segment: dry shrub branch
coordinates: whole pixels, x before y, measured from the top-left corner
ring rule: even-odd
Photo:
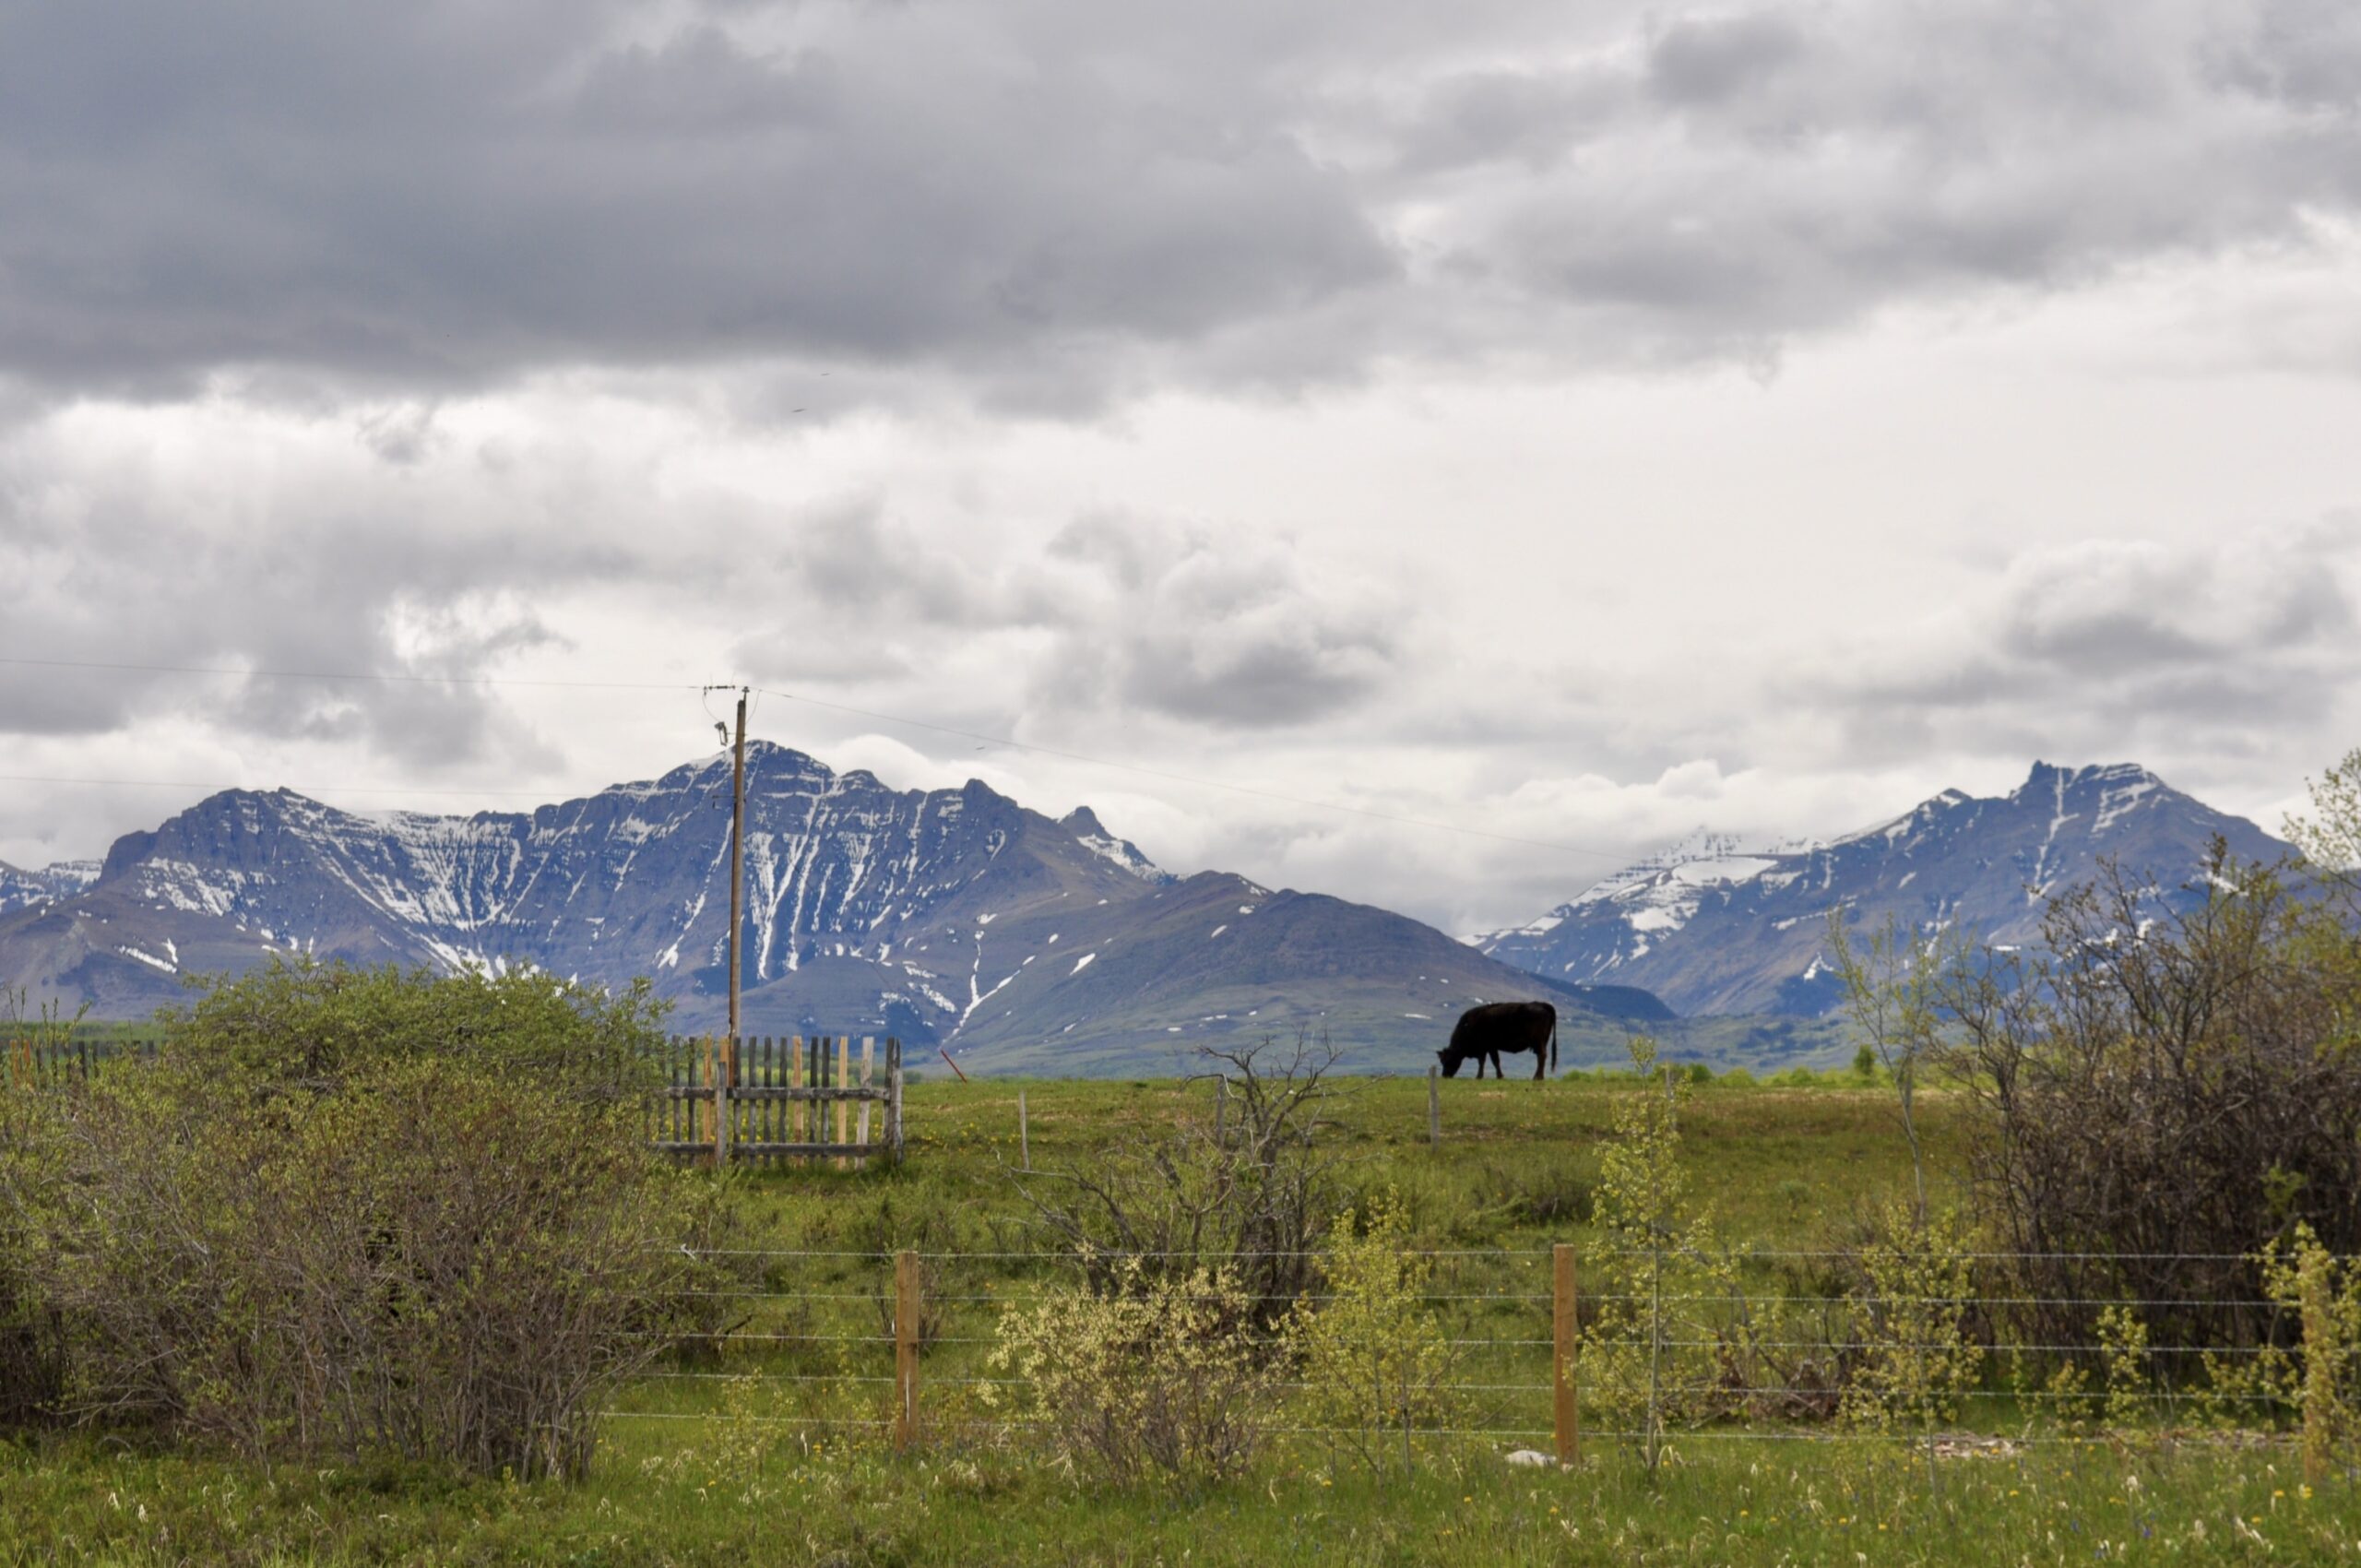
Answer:
[[[2216,846],[2201,903],[2176,913],[2120,866],[2049,905],[2039,948],[1952,968],[1940,984],[1951,1076],[1971,1101],[1970,1179],[1979,1212],[1999,1249],[2019,1254],[2017,1327],[2034,1343],[2091,1343],[2100,1303],[2142,1301],[2157,1344],[2248,1345],[2284,1330],[2271,1309],[2251,1307],[2261,1283],[2250,1253],[2301,1221],[2340,1253],[2361,1247],[2361,1059],[2354,1036],[2361,975],[2350,932],[2272,868],[2236,865]]]
[[[1289,1048],[1268,1040],[1240,1048],[1203,1051],[1208,1071],[1228,1079],[1222,1115],[1187,1114],[1165,1130],[1127,1140],[1097,1161],[1064,1170],[1011,1174],[1050,1253],[1079,1263],[1091,1288],[1103,1294],[1121,1290],[1131,1268],[1142,1278],[1220,1271],[1247,1294],[1261,1326],[1274,1329],[1318,1278],[1317,1250],[1343,1204],[1336,1153],[1321,1139],[1330,1072],[1339,1055],[1326,1041],[1299,1037]]]

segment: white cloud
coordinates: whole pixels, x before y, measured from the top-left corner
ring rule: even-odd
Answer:
[[[1528,917],[1628,854],[1703,826],[1767,838],[1860,826],[1942,787],[2008,788],[2031,758],[2143,761],[2231,808],[2269,814],[2355,736],[2355,508],[2361,507],[2361,165],[2351,10],[2319,0],[2066,12],[2050,6],[1207,6],[1143,13],[1037,0],[1000,7],[591,4],[379,9],[366,18],[0,4],[0,655],[421,676],[375,686],[0,666],[0,742],[17,773],[347,786],[356,803],[502,804],[657,773],[711,740],[694,692],[464,685],[463,676],[679,683],[748,678],[837,706],[763,699],[761,732],[910,786],[984,780],[1053,813],[1085,802],[1157,858],[1391,903],[1462,929]],[[187,792],[18,784],[0,793],[0,859],[97,852]],[[1132,774],[844,712],[896,713],[1138,766]],[[1275,795],[1459,826],[1556,849],[1302,807]]]

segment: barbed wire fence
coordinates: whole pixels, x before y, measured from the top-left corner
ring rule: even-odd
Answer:
[[[2343,1301],[2321,1275],[2289,1295],[2221,1292],[2222,1278],[2259,1273],[2252,1253],[1963,1251],[1951,1256],[2004,1281],[2034,1264],[2140,1264],[2201,1281],[2170,1295],[2033,1292],[2009,1288],[1867,1299],[1821,1288],[1857,1251],[1738,1249],[1749,1288],[1616,1289],[1617,1261],[1645,1257],[1660,1272],[1666,1251],[1565,1246],[1406,1249],[1433,1270],[1414,1301],[1442,1325],[1452,1365],[1424,1421],[1405,1410],[1402,1434],[1410,1441],[1517,1443],[1570,1463],[1589,1444],[1680,1443],[1916,1443],[1934,1457],[2096,1441],[2293,1443],[2315,1481],[2332,1465],[2352,1475],[2361,1350],[2361,1282]],[[1010,1438],[1038,1423],[1035,1386],[991,1366],[1005,1313],[1026,1311],[1075,1281],[1069,1258],[1038,1250],[899,1252],[744,1248],[690,1251],[723,1281],[696,1288],[705,1326],[687,1339],[667,1335],[666,1353],[601,1413],[618,1422],[742,1424],[879,1434],[902,1446],[951,1434]],[[14,1043],[0,1068],[35,1087],[88,1082],[156,1059],[153,1040]],[[2139,1332],[2083,1337],[2005,1333],[2010,1313],[2061,1308],[2094,1321],[2111,1313]],[[2150,1341],[2145,1328],[2195,1310],[2246,1314],[2252,1337]],[[1974,1372],[1929,1384],[1911,1360],[1958,1351]],[[1272,1435],[1341,1441],[1357,1431],[1290,1420],[1283,1409]],[[764,1067],[764,1085],[834,1083],[846,1072]],[[1918,1339],[1879,1324],[1948,1324],[1943,1339]],[[1275,1374],[1268,1385],[1285,1396],[1319,1391],[1302,1378]],[[2322,1265],[2361,1281],[2361,1259],[2323,1257]],[[1643,1386],[1617,1359],[1644,1352],[1649,1374]],[[1301,1300],[1315,1311],[1334,1299],[1316,1291]],[[711,1118],[687,1140],[706,1146]]]
[[[2355,1479],[2349,1388],[2356,1348],[2330,1318],[2271,1297],[2061,1297],[2007,1292],[1933,1294],[1892,1303],[1977,1327],[1966,1374],[1934,1388],[1864,1371],[1962,1344],[1878,1334],[1861,1300],[1792,1289],[1658,1292],[1580,1289],[1584,1270],[1610,1276],[1616,1253],[1563,1245],[1548,1248],[1406,1249],[1429,1272],[1412,1298],[1441,1329],[1451,1369],[1418,1412],[1397,1411],[1403,1440],[1530,1449],[1529,1462],[1577,1463],[1601,1446],[1724,1443],[1883,1444],[1922,1451],[1928,1461],[2071,1444],[2294,1444],[2315,1485],[2332,1468]],[[910,1445],[943,1441],[1015,1442],[1043,1420],[1030,1381],[991,1362],[1005,1314],[1026,1313],[1080,1280],[1057,1254],[1017,1251],[871,1251],[740,1248],[695,1254],[731,1277],[700,1290],[707,1328],[624,1390],[601,1414],[625,1424],[732,1423]],[[2283,1314],[2271,1336],[2248,1344],[2150,1343],[2136,1334],[2020,1343],[1992,1329],[2013,1308],[2072,1306],[2099,1313],[2137,1313],[2197,1305]],[[1258,1333],[1276,1360],[1269,1386],[1283,1398],[1267,1435],[1333,1443],[1366,1433],[1292,1418],[1287,1404],[1317,1389],[1286,1363],[1283,1332]],[[1768,1269],[1823,1268],[1846,1253],[1762,1250],[1744,1255]],[[2216,1266],[2252,1259],[2195,1253],[2142,1255],[2143,1263]],[[1616,1372],[1617,1357],[1652,1350],[1663,1357],[1643,1384]],[[1993,1266],[2117,1255],[1977,1253],[1967,1256]],[[1766,1371],[1810,1368],[1799,1380],[1766,1381]],[[1316,1291],[1302,1300],[1315,1313],[1335,1298]]]

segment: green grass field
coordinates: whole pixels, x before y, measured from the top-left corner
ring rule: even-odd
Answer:
[[[1437,1264],[1438,1311],[1466,1346],[1454,1375],[1473,1389],[1458,1434],[1419,1437],[1413,1469],[1373,1473],[1316,1434],[1281,1436],[1246,1479],[1200,1490],[1109,1489],[1046,1467],[1005,1423],[981,1424],[983,1360],[996,1313],[1050,1277],[1033,1259],[1016,1184],[1019,1087],[1029,1105],[1032,1165],[1053,1171],[1210,1105],[1206,1083],[923,1082],[909,1092],[909,1159],[901,1170],[759,1171],[742,1181],[747,1294],[723,1307],[738,1334],[716,1361],[669,1363],[620,1396],[592,1477],[582,1484],[507,1484],[412,1471],[255,1465],[71,1437],[0,1449],[0,1562],[903,1563],[2104,1562],[2351,1561],[2361,1554],[2361,1503],[2350,1474],[2304,1487],[2291,1446],[2268,1434],[2116,1440],[2048,1421],[2003,1398],[1975,1405],[1959,1425],[2005,1438],[1937,1459],[1895,1440],[1745,1430],[1679,1434],[1664,1470],[1651,1478],[1627,1444],[1595,1434],[1577,1471],[1510,1467],[1509,1448],[1548,1445],[1547,1246],[1584,1240],[1602,1140],[1629,1079],[1444,1083],[1442,1148],[1429,1149],[1424,1080],[1348,1080],[1328,1109],[1352,1194],[1396,1193]],[[1769,1252],[1816,1252],[1909,1179],[1891,1093],[1829,1079],[1809,1086],[1702,1086],[1684,1115],[1686,1169],[1726,1237]],[[884,1253],[908,1244],[939,1255],[928,1288],[944,1316],[922,1373],[931,1439],[908,1455],[890,1452],[880,1422],[887,1408]],[[1938,1094],[1924,1103],[1931,1159],[1940,1174],[1958,1165],[1957,1110]],[[1765,1259],[1750,1267],[1803,1285],[1809,1261]]]

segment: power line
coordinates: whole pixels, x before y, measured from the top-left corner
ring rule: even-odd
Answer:
[[[239,790],[263,794],[280,790],[310,796],[330,794],[405,795],[465,795],[528,799],[551,804],[549,791],[489,789],[465,785],[445,786],[302,785],[285,784],[263,787],[230,782],[179,779],[156,779],[73,776],[51,776],[0,773],[0,781],[25,783],[137,788],[160,788],[209,790]]]
[[[1569,854],[1621,865],[1632,857],[1629,848],[1612,849],[1512,834],[1176,772],[831,701],[776,688],[750,688],[758,693],[823,709],[1194,788],[1212,790],[1310,810],[1344,814],[1375,821]],[[703,692],[717,688],[702,683],[440,676],[411,673],[324,671],[0,657],[0,666],[101,671],[501,688]],[[508,798],[545,798],[545,792],[449,788],[343,786],[280,786],[300,790],[386,795],[466,794]],[[0,775],[0,779],[14,782],[206,789],[239,789],[246,786],[190,781]]]
[[[1607,849],[1501,833],[1441,821],[1291,794],[1141,766],[829,701],[773,688],[755,688],[765,694],[813,707],[1180,784],[1230,792],[1308,809],[1343,813],[1385,822],[1595,858],[1620,864],[1631,859],[1631,849]]]
[[[415,673],[320,671],[229,667],[208,667],[0,657],[0,666],[126,672],[462,686],[690,692],[700,690],[699,683],[531,679],[495,677],[444,676]]]

